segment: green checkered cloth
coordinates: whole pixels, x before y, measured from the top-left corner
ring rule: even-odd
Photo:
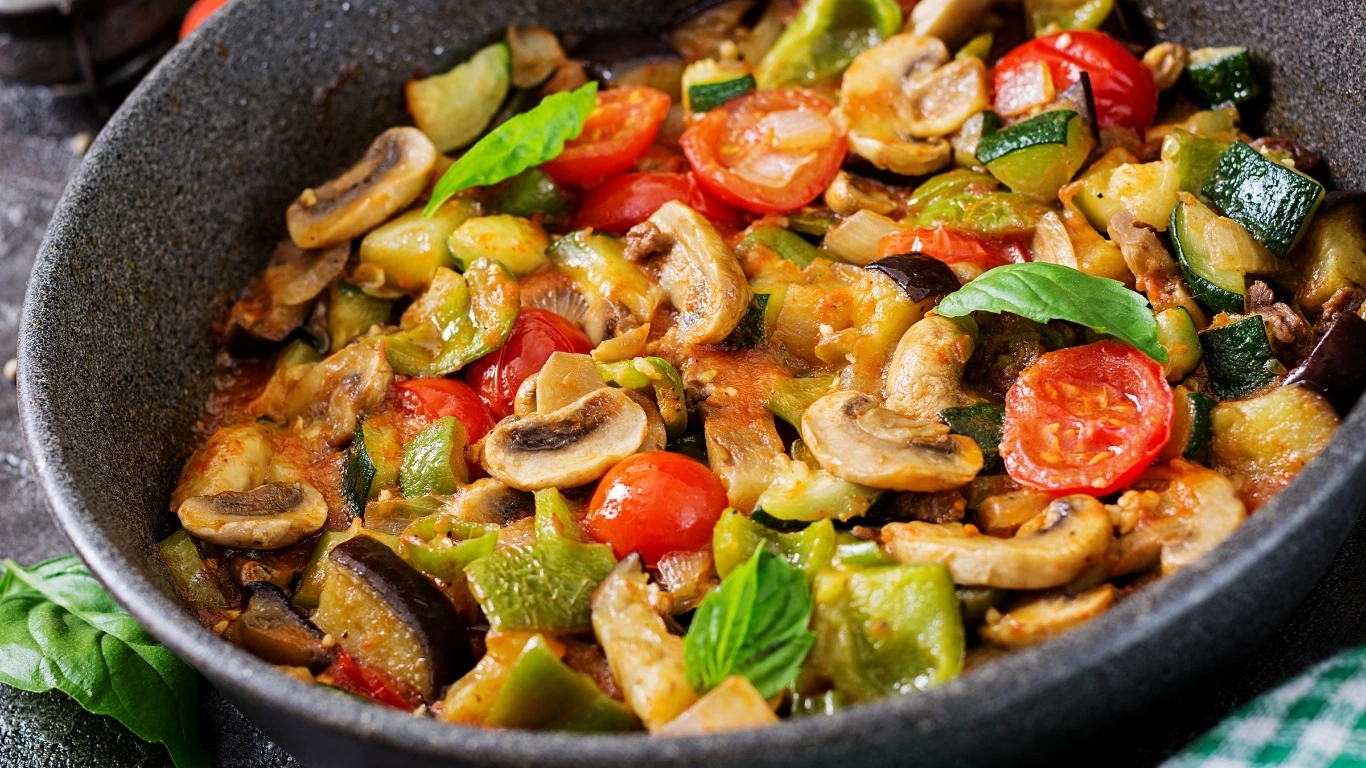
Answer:
[[[1314,667],[1280,687],[1254,700],[1163,764],[1162,768],[1248,768],[1264,766],[1291,766],[1295,768],[1366,768],[1366,647],[1341,654]]]

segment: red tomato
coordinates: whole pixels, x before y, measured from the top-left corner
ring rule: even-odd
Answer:
[[[646,173],[627,173],[610,179],[588,192],[572,224],[572,229],[589,228],[619,234],[644,221],[666,202],[679,201],[699,212],[710,220],[736,226],[743,226],[746,220],[744,213],[710,195],[699,186],[691,173]]]
[[[727,505],[727,495],[721,482],[704,464],[680,454],[656,451],[632,455],[609,470],[600,482],[591,500],[584,522],[585,529],[593,539],[611,545],[618,559],[638,551],[648,566],[653,567],[668,552],[701,550],[711,543],[713,528]]]
[[[1152,124],[1157,111],[1157,92],[1151,72],[1120,43],[1105,33],[1094,31],[1067,31],[1045,36],[1023,44],[1004,56],[994,68],[993,85],[996,93],[1009,91],[1011,78],[1020,74],[1026,63],[1041,61],[1048,67],[1056,91],[1060,92],[1080,79],[1079,72],[1089,73],[1100,127],[1122,126],[1141,131]]]
[[[586,184],[629,170],[651,147],[670,106],[670,97],[661,91],[643,86],[625,86],[599,92],[596,105],[579,137],[567,143],[562,153],[555,159],[542,165],[542,169],[561,183]]]
[[[512,414],[514,398],[517,390],[526,378],[538,372],[550,356],[556,351],[585,354],[592,350],[592,344],[583,332],[570,321],[550,311],[534,308],[523,308],[508,339],[503,346],[473,363],[467,371],[466,379],[496,418],[500,419]]]
[[[1131,346],[1111,341],[1102,342],[1046,353],[1022,373],[1007,394],[1004,429],[1000,450],[1010,477],[1026,485],[1059,493],[1082,493],[1101,497],[1128,485],[1148,467],[1169,439],[1173,410],[1172,390],[1165,380],[1161,365]]]
[[[388,678],[386,674],[358,663],[339,646],[335,660],[320,676],[324,675],[331,678],[331,684],[340,689],[383,705],[409,712],[415,708]]]
[[[829,117],[830,104],[810,90],[791,89],[752,92],[706,113],[685,132],[679,141],[699,183],[708,191],[727,203],[758,213],[775,213],[793,210],[810,202],[825,190],[838,171],[847,151],[844,130]]]
[[[459,380],[442,378],[424,378],[405,381],[396,385],[405,403],[414,411],[420,411],[433,420],[453,415],[465,429],[468,443],[472,443],[483,437],[494,425],[494,420],[487,407],[477,394],[467,385]]]
[[[979,264],[985,269],[1029,260],[1026,241],[1017,237],[989,237],[958,231],[942,225],[931,230],[909,230],[894,232],[884,237],[879,243],[878,258],[899,254],[920,253],[950,264],[967,261]]]
[[[178,38],[183,40],[187,36],[217,10],[227,2],[227,0],[197,0],[189,10],[183,21]]]

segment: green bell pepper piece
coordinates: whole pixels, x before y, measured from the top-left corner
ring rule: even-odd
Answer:
[[[816,603],[813,625],[817,636],[811,660],[833,681],[836,690],[852,702],[923,690],[954,678],[962,671],[965,653],[964,628],[952,581],[946,566],[937,563],[860,566],[823,570],[812,585]]]
[[[498,526],[467,522],[451,515],[439,513],[414,521],[399,538],[397,554],[415,568],[449,583],[454,583],[463,577],[464,568],[472,562],[494,552],[498,536]]]
[[[386,348],[389,362],[396,372],[411,376],[444,376],[483,356],[502,345],[510,334],[520,308],[519,288],[515,279],[501,266],[487,259],[478,259],[462,275],[443,267],[437,269],[427,290],[403,315],[400,331],[387,337]]]
[[[755,75],[758,88],[764,90],[792,86],[806,86],[839,74],[861,53],[877,45],[900,30],[902,22],[901,7],[895,0],[808,0],[760,63]]]
[[[603,544],[586,544],[573,540],[574,530],[567,530],[565,519],[573,520],[567,504],[557,490],[547,489],[536,493],[536,542],[528,547],[508,547],[476,560],[464,568],[473,596],[483,609],[493,631],[525,630],[557,634],[585,631],[590,628],[589,602],[593,591],[616,563],[611,547]]]
[[[956,586],[955,591],[960,604],[964,625],[970,627],[977,627],[983,624],[988,610],[999,606],[1005,602],[1006,592],[999,589],[987,587]]]
[[[1061,31],[1072,30],[1094,30],[1100,27],[1113,10],[1114,0],[1025,0],[1025,11],[1035,38]]]
[[[822,520],[807,526],[800,531],[783,533],[761,525],[733,509],[727,509],[713,529],[713,555],[718,574],[723,578],[750,558],[756,549],[762,546],[803,572],[809,582],[813,580],[818,572],[829,564],[835,548],[835,530],[830,520]]]
[[[463,483],[468,481],[468,469],[464,457],[466,435],[463,426],[454,416],[447,416],[433,422],[412,438],[404,448],[403,461],[399,474],[399,481],[404,497],[416,497],[430,494],[451,495]]]
[[[405,532],[412,523],[440,512],[449,499],[438,496],[423,496],[412,499],[397,497],[369,502],[366,506],[363,525],[367,530],[392,535],[399,535]]]
[[[888,565],[896,562],[877,542],[857,539],[850,534],[845,533],[840,536],[835,550],[834,561],[837,565],[861,566],[866,565]]]
[[[623,704],[605,695],[589,677],[574,671],[556,657],[543,637],[536,635],[527,645],[510,670],[485,722],[492,727],[585,732],[604,732],[634,730],[640,727],[639,719]]]
[[[194,539],[182,528],[158,544],[158,552],[178,589],[197,614],[214,615],[224,612],[229,608],[228,602],[199,554]]]
[[[339,531],[327,531],[320,536],[314,551],[304,568],[292,600],[295,605],[305,608],[313,608],[317,607],[325,579],[327,558],[334,547],[358,535],[368,535],[396,551],[398,544],[397,536],[367,530],[363,534],[359,519],[355,519],[347,530]]]
[[[976,35],[961,47],[955,54],[954,59],[959,60],[975,58],[987,61],[995,41],[994,32],[988,31]]]
[[[539,213],[547,217],[554,217],[564,212],[568,206],[567,196],[555,180],[539,168],[531,168],[505,182],[494,203],[495,210],[499,213],[529,218],[534,214]]]
[[[612,386],[633,389],[653,389],[659,412],[664,421],[668,438],[677,440],[687,429],[687,410],[682,379],[675,367],[665,359],[651,356],[607,363],[599,363],[599,369],[605,382]]]

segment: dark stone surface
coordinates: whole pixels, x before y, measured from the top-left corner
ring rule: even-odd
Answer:
[[[475,755],[497,749],[480,733],[432,730],[375,710],[326,704],[311,712],[317,699],[225,647],[206,645],[135,572],[149,573],[146,509],[158,510],[181,454],[160,436],[183,431],[202,393],[180,385],[195,374],[179,366],[184,359],[203,370],[206,319],[264,256],[262,245],[277,235],[279,212],[302,178],[317,178],[339,165],[395,112],[394,89],[371,99],[366,74],[381,81],[400,79],[415,67],[449,62],[464,33],[479,34],[439,12],[409,20],[412,5],[356,4],[351,17],[304,3],[296,49],[311,51],[295,64],[252,58],[256,46],[290,25],[277,8],[249,4],[263,31],[204,45],[184,69],[212,73],[213,55],[221,58],[229,87],[216,95],[219,109],[200,125],[181,108],[214,103],[192,80],[146,104],[135,128],[215,148],[215,156],[182,156],[182,171],[125,178],[107,169],[97,180],[139,192],[121,200],[128,211],[159,206],[169,223],[132,222],[126,233],[111,217],[96,246],[81,250],[75,232],[66,232],[66,247],[87,252],[66,263],[83,269],[46,273],[76,299],[81,311],[65,313],[62,350],[81,356],[47,368],[82,381],[55,386],[86,408],[65,415],[66,426],[98,442],[135,433],[151,438],[112,444],[80,458],[80,469],[99,479],[60,474],[63,493],[104,500],[98,506],[128,525],[106,533],[115,544],[85,542],[85,553],[127,569],[102,573],[173,645],[203,668],[214,668],[237,697],[274,688],[272,707],[286,700],[294,707],[278,717],[333,719],[375,744],[387,729],[417,752],[450,754],[465,739]],[[1267,640],[1257,640],[1257,624],[1275,625],[1284,605],[1312,580],[1358,507],[1354,497],[1328,499],[1305,486],[1297,497],[1316,508],[1339,505],[1317,516],[1284,506],[1263,513],[1235,548],[1244,555],[1260,546],[1252,534],[1264,534],[1267,549],[1258,556],[1279,578],[1269,580],[1230,553],[1166,592],[1166,603],[1145,604],[1118,617],[1172,630],[1169,654],[1158,640],[1132,649],[1156,657],[1148,662],[1112,657],[1120,680],[1104,680],[1105,670],[1071,683],[1056,676],[1063,664],[1095,665],[1106,650],[1093,633],[1061,641],[1048,653],[1030,653],[980,691],[1050,686],[1054,700],[1001,710],[1015,724],[981,729],[980,740],[1011,732],[1008,750],[1040,760],[1075,743],[1027,734],[1051,726],[1035,719],[1056,705],[1062,712],[1102,690],[1144,702],[1138,712],[1105,700],[1095,707],[1125,713],[1099,733],[1110,754],[1127,764],[1147,765],[1215,722],[1237,703],[1339,648],[1365,642],[1366,530],[1356,529],[1329,572],[1289,621]],[[1247,41],[1272,54],[1277,92],[1267,123],[1327,151],[1337,178],[1362,182],[1361,148],[1353,125],[1361,125],[1361,68],[1345,72],[1290,53],[1311,50],[1324,28],[1361,41],[1362,17],[1345,1],[1316,4],[1311,10],[1285,0],[1146,4],[1177,39],[1203,43]],[[0,109],[0,120],[16,126],[37,117],[36,141],[0,139],[0,351],[11,345],[16,320],[7,303],[15,299],[53,193],[77,161],[65,149],[65,134],[41,126],[41,112]],[[165,756],[141,746],[108,719],[88,717],[59,696],[31,696],[0,688],[0,765],[163,765]],[[14,399],[6,393],[0,408],[0,553],[32,562],[67,548],[48,522],[14,433]],[[290,762],[211,690],[203,695],[202,718],[220,765],[286,765]],[[845,729],[840,735],[811,723],[848,757],[897,728],[936,727],[963,710],[895,703],[827,724]],[[149,307],[142,334],[163,341],[153,349],[101,327],[125,300]],[[507,735],[522,751],[503,763],[562,758],[575,751],[573,739]],[[1203,623],[1196,647],[1163,610],[1201,598],[1219,618]],[[103,162],[149,151],[148,135],[129,134],[127,124]],[[276,92],[309,105],[309,115],[286,117],[288,104],[265,121],[254,115]],[[297,152],[282,160],[262,138],[272,132],[327,151]],[[199,207],[197,197],[228,195],[213,185],[229,177],[244,187],[232,193],[241,206]],[[427,29],[435,44],[418,56],[397,37],[401,27]],[[1214,576],[1241,567],[1246,589],[1221,579],[1217,604],[1202,593]],[[689,760],[689,749],[655,744],[659,764]],[[67,204],[99,208],[104,187],[87,187]],[[176,375],[151,387],[140,383],[149,368],[165,371],[169,356]],[[651,15],[636,4],[625,14],[598,17],[601,23],[619,24]],[[1359,463],[1357,452],[1341,444],[1331,460],[1348,467]],[[905,752],[866,751],[866,763],[897,761]],[[802,762],[786,747],[763,755],[772,762]],[[381,31],[361,42],[343,32],[367,24]],[[1189,653],[1183,670],[1181,651],[1191,647],[1217,650],[1216,659]],[[190,260],[203,261],[192,284],[181,274]],[[363,69],[328,68],[319,61],[363,62]],[[353,750],[335,764],[361,764],[368,754]],[[184,294],[200,298],[193,306],[166,308]],[[514,16],[536,13],[535,7],[504,5]],[[623,749],[603,747],[596,755],[620,759]],[[119,473],[120,500],[105,495]],[[1310,479],[1325,485],[1335,478],[1326,469]],[[566,11],[546,5],[540,12],[565,19]],[[789,746],[808,741],[788,727]],[[255,134],[233,132],[245,122],[257,126]],[[30,191],[9,194],[12,177]],[[1267,23],[1220,23],[1229,19],[1267,19]],[[136,456],[112,456],[114,444]],[[1297,523],[1296,536],[1277,532]],[[1289,32],[1281,19],[1299,19]],[[580,751],[578,765],[594,762]]]

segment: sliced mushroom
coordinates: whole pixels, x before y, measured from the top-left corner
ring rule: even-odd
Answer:
[[[1176,85],[1189,61],[1190,50],[1179,43],[1162,42],[1147,51],[1142,58],[1143,63],[1153,75],[1153,80],[1159,91],[1164,91]]]
[[[310,303],[343,271],[350,253],[349,243],[345,243],[322,250],[304,250],[287,240],[277,244],[263,273],[250,284],[232,308],[229,318],[229,327],[240,328],[254,336],[271,341],[280,341],[303,323],[309,313]]]
[[[637,451],[644,452],[663,450],[667,443],[667,431],[665,423],[660,413],[655,398],[639,390],[628,389],[624,392],[645,412],[647,423],[646,436]]]
[[[644,410],[620,390],[603,387],[553,412],[505,420],[485,437],[483,461],[488,473],[514,488],[531,491],[547,488],[566,488],[579,486],[597,479],[612,466],[637,451],[647,437],[648,423]]]
[[[931,74],[906,81],[902,90],[904,97],[897,100],[897,109],[906,131],[911,137],[926,138],[947,136],[960,128],[968,118],[989,106],[988,76],[984,62],[975,56],[953,61],[938,68]]]
[[[853,175],[841,169],[824,192],[824,201],[834,212],[843,216],[851,216],[861,210],[867,210],[880,215],[892,215],[905,205],[904,190],[899,190],[871,179]]]
[[[359,162],[341,175],[317,188],[305,189],[287,210],[286,218],[291,240],[301,248],[321,248],[344,242],[364,234],[411,204],[424,190],[439,155],[432,143],[420,130],[410,127],[397,127],[388,130],[375,139]]]
[[[664,237],[666,250],[659,280],[678,314],[677,327],[680,341],[686,344],[718,343],[728,337],[747,313],[753,295],[744,272],[735,255],[705,217],[679,202],[670,201],[659,208],[647,221]]]
[[[514,396],[513,409],[514,416],[525,417],[536,413],[538,380],[536,376],[530,376],[522,382]]]
[[[606,386],[596,363],[589,355],[555,351],[547,360],[536,377],[535,402],[535,413],[548,414],[574,402],[593,391]]]
[[[935,37],[950,43],[960,42],[983,21],[992,5],[992,0],[924,0],[913,8],[907,25],[916,35]]]
[[[394,375],[380,339],[362,339],[345,347],[320,362],[289,366],[276,373],[252,405],[253,410],[281,424],[291,424],[297,419],[303,419],[302,435],[321,439],[334,446],[344,445],[354,435],[358,414],[381,403],[392,383]]]
[[[1031,489],[1022,489],[994,495],[983,499],[976,509],[977,524],[981,530],[991,536],[1002,537],[1013,537],[1024,524],[1035,518],[1045,510],[1054,496],[1048,492]]]
[[[1103,584],[1080,594],[1071,595],[1061,592],[1040,595],[1003,614],[992,614],[985,625],[979,631],[983,640],[997,647],[1012,650],[1017,650],[1051,639],[1101,615],[1112,607],[1118,597],[1115,588],[1109,584]]]
[[[493,478],[482,478],[459,489],[448,508],[456,518],[470,522],[505,526],[518,520],[528,517],[534,513],[534,499],[530,494],[510,487],[501,481]]]
[[[973,352],[975,344],[974,337],[954,321],[944,317],[933,315],[920,319],[903,335],[889,364],[884,390],[886,397],[886,408],[914,419],[937,420],[942,409],[980,403],[983,399],[965,392],[962,383],[963,372]]]
[[[170,509],[175,512],[189,498],[202,496],[211,496],[226,492],[246,492],[263,484],[268,478],[274,453],[268,426],[254,422],[221,427],[193,454],[183,467],[178,485],[171,499]]]
[[[919,176],[931,174],[947,166],[952,158],[954,149],[948,140],[936,137],[924,140],[909,140],[899,138],[875,126],[849,127],[847,138],[851,152],[870,161],[878,168],[907,176]]]
[[[197,538],[224,546],[270,550],[292,545],[318,532],[327,521],[328,505],[322,495],[311,484],[301,482],[293,484],[271,483],[244,492],[232,491],[187,498],[176,511],[185,529]]]
[[[230,637],[233,642],[269,663],[295,667],[305,667],[316,674],[328,666],[336,655],[335,646],[324,645],[325,634],[296,609],[278,586],[262,582],[252,582],[244,586],[246,608],[232,624]]]
[[[1129,269],[1136,277],[1136,287],[1147,296],[1155,312],[1175,307],[1185,308],[1190,314],[1197,330],[1208,327],[1209,319],[1203,308],[1195,301],[1181,277],[1178,265],[1151,228],[1141,225],[1133,213],[1127,209],[1121,209],[1113,215],[1108,223],[1108,234],[1118,246]]]
[[[1170,575],[1191,564],[1231,536],[1247,518],[1246,506],[1238,497],[1231,481],[1222,474],[1178,458],[1168,465],[1151,468],[1116,502],[1122,516],[1136,517],[1137,523],[1117,541],[1113,571],[1114,575],[1125,575],[1148,570],[1160,564],[1162,576]]]
[[[651,328],[651,323],[646,323],[600,342],[590,353],[591,357],[598,362],[613,362],[635,358],[644,354]]]
[[[1107,556],[1113,538],[1110,519],[1104,507],[1094,497],[1075,495],[1054,500],[1041,515],[1038,526],[1028,526],[1013,538],[1006,539],[983,535],[961,525],[936,525],[918,522],[889,524],[882,529],[882,540],[894,558],[905,563],[942,562],[948,567],[955,584],[1031,590],[1057,587],[1068,583]]]
[[[948,434],[948,428],[936,422],[913,419],[882,407],[874,397],[856,391],[838,391],[823,396],[808,408],[802,418],[802,435],[808,446],[827,471],[848,481],[872,487],[906,491],[932,492],[961,487],[973,479],[983,466],[983,453],[971,438]]]

